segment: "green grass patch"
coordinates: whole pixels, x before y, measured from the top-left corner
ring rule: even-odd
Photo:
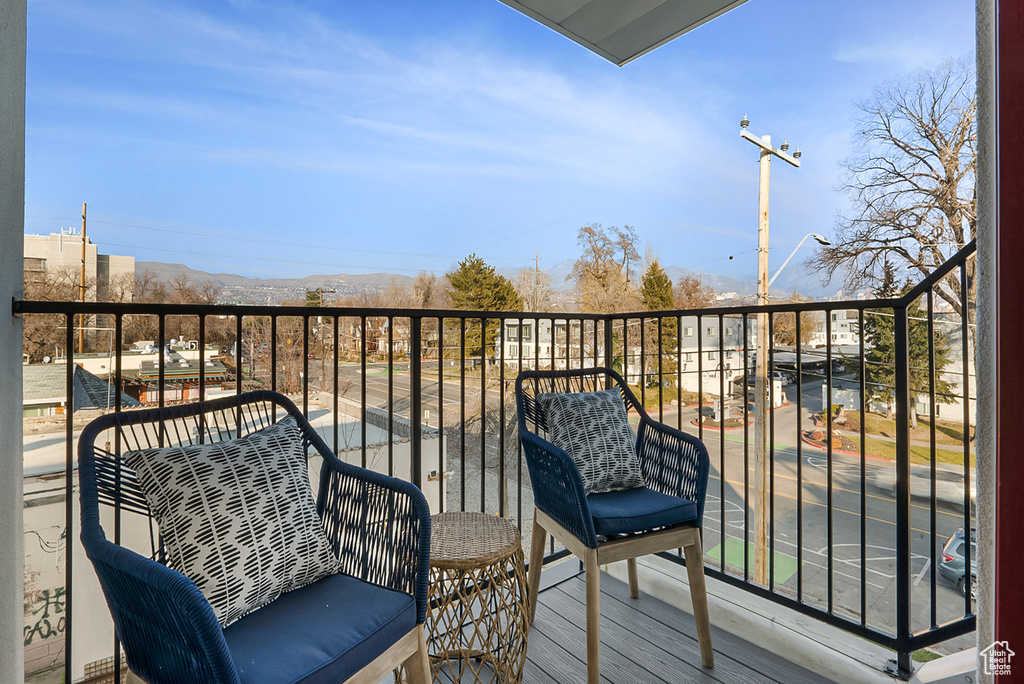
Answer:
[[[913,652],[912,657],[915,662],[925,663],[942,657],[942,655],[928,649],[920,649]]]
[[[896,456],[896,444],[887,441],[869,438],[866,441],[865,455],[886,459],[895,460]],[[935,449],[936,462],[963,466],[963,455],[961,451],[942,449]],[[931,450],[928,446],[910,445],[910,459],[912,463],[927,464],[931,462]],[[860,453],[860,437],[849,435],[844,435],[855,446],[850,450],[856,453]],[[976,454],[970,453],[971,467],[976,467]]]
[[[781,584],[785,582],[795,574],[798,567],[796,558],[780,552],[775,552],[771,565],[774,583]],[[744,560],[744,543],[742,539],[730,537],[725,541],[725,564],[742,572]],[[746,546],[748,569],[752,574],[755,566],[755,547],[754,543],[747,543]],[[716,560],[720,560],[722,556],[722,545],[717,545],[706,552],[706,555]]]
[[[936,420],[936,443],[954,446],[963,444],[963,426],[958,423]],[[895,437],[895,420],[887,418],[883,415],[868,413],[865,416],[865,429],[868,434],[878,434],[889,437]],[[930,441],[930,417],[925,416],[918,419],[918,427],[910,429],[910,439],[916,441]],[[848,427],[842,429],[858,430],[862,414],[858,411],[845,411],[844,415],[848,416]],[[973,438],[973,428],[970,434]]]

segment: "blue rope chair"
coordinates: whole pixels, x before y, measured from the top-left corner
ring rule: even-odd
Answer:
[[[704,575],[701,530],[710,459],[705,445],[694,437],[651,419],[619,374],[605,367],[562,371],[524,371],[516,379],[518,430],[529,470],[535,505],[529,573],[531,619],[535,612],[546,537],[548,533],[584,562],[586,577],[588,683],[599,683],[599,566],[627,559],[631,597],[639,597],[636,557],[683,547],[703,666],[710,668],[714,663]],[[549,432],[544,410],[536,398],[541,394],[592,392],[615,388],[621,395],[627,409],[640,416],[636,448],[646,486],[622,491],[587,495],[578,469],[570,455],[544,438]]]
[[[427,684],[430,679],[423,625],[426,616],[430,528],[429,508],[421,492],[413,484],[340,462],[291,401],[275,392],[259,391],[221,399],[164,408],[114,413],[96,419],[85,428],[79,441],[79,474],[82,515],[82,542],[98,576],[131,672],[152,684],[192,682],[215,684],[246,684],[252,682],[324,682],[375,683],[403,663],[413,684]],[[165,565],[166,553],[135,474],[119,457],[124,452],[155,447],[216,442],[241,437],[271,424],[287,414],[295,418],[307,447],[313,447],[323,458],[316,504],[329,543],[343,571],[289,592],[222,629],[210,605],[192,580]],[[141,554],[120,544],[130,522],[136,532],[140,521],[149,528],[148,548]],[[100,524],[102,506],[104,522],[113,520],[114,540],[108,540]]]

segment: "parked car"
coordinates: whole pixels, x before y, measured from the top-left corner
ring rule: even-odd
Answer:
[[[780,371],[774,371],[772,375],[772,379],[781,382],[784,387],[795,382],[791,375]],[[745,381],[748,386],[753,387],[756,383],[756,375],[750,375],[745,378]],[[743,376],[740,376],[733,381],[737,384],[742,384],[744,380]]]
[[[783,385],[789,385],[795,382],[794,378],[791,374],[784,372],[778,371],[773,372],[773,378],[781,381]]]
[[[977,549],[976,544],[976,532],[973,528],[970,533],[970,544],[971,566],[970,580],[968,582],[965,570],[966,564],[966,546],[967,542],[964,529],[959,529],[949,537],[943,548],[942,555],[937,567],[940,575],[954,584],[961,593],[965,593],[970,588],[972,599],[975,599],[976,592]]]

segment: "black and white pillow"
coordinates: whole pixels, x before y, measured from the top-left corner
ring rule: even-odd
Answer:
[[[620,394],[615,389],[598,392],[538,395],[537,400],[546,417],[549,437],[552,443],[564,450],[572,457],[580,473],[587,494],[608,492],[645,486],[635,448],[635,436],[629,425],[624,403]]]
[[[190,446],[146,449],[123,454],[124,462],[134,470],[160,530],[168,555],[168,566],[190,577],[208,600],[223,628],[282,594],[339,571],[339,562],[331,550],[317,513],[308,476],[305,443],[293,417],[286,419],[239,439]]]

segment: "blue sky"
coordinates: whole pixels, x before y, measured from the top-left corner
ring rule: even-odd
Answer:
[[[802,149],[802,168],[773,163],[771,198],[771,269],[775,269],[808,231],[829,234],[847,199],[836,191],[840,160],[852,151],[854,104],[884,82],[949,58],[974,58],[974,4],[963,0],[754,0],[620,68],[494,0],[359,2],[351,0],[260,1],[30,0],[27,91],[26,232],[43,234],[79,225],[81,202],[89,202],[89,234],[103,252],[187,265],[195,269],[265,277],[334,273],[445,271],[472,252],[499,268],[520,268],[539,254],[542,269],[579,255],[576,233],[581,224],[631,225],[664,263],[748,280],[756,271],[757,149],[739,136],[738,120],[747,114],[753,132]]]

